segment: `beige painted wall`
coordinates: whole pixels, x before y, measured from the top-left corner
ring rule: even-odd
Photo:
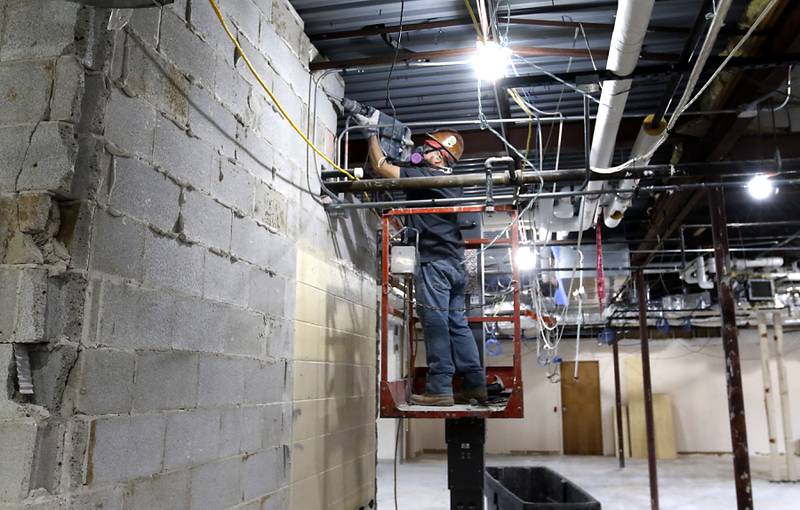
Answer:
[[[717,338],[651,342],[653,392],[670,394],[673,400],[677,448],[679,452],[722,452],[731,450],[727,414],[727,401],[721,341]],[[525,389],[525,418],[521,420],[489,420],[486,448],[487,453],[534,452],[546,451],[560,453],[561,446],[560,385],[547,382],[545,370],[536,364],[535,350],[526,345],[523,361],[523,374]],[[755,330],[741,330],[740,338],[744,392],[750,450],[755,454],[768,452],[758,341]],[[604,454],[613,455],[612,409],[614,402],[613,365],[610,347],[597,346],[593,338],[582,341],[581,358],[599,361],[603,426]],[[421,450],[445,450],[443,423],[438,420],[416,420],[414,444]],[[800,392],[800,333],[786,333],[786,358],[791,399],[796,403]],[[621,347],[621,356],[640,356],[638,341],[626,339]],[[792,407],[793,438],[800,438],[800,404]],[[575,342],[566,340],[560,348],[564,360],[574,360]],[[777,394],[776,369],[773,362],[773,385]],[[778,436],[782,445],[782,433],[779,422]],[[623,402],[626,397],[623,381]]]
[[[322,508],[331,509],[352,509],[363,505],[374,497],[376,432],[375,423],[375,285],[370,276],[329,261],[307,249],[299,249],[295,328],[294,334],[292,463],[291,470],[291,508],[299,510]]]

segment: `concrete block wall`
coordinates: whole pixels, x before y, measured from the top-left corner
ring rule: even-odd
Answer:
[[[0,508],[209,508],[359,508],[374,498],[374,221],[364,213],[329,219],[319,202],[318,163],[265,97],[224,34],[206,0],[179,0],[167,7],[136,10],[125,28],[108,30],[109,11],[58,0],[0,0],[0,253]],[[318,55],[303,32],[302,22],[286,0],[225,0],[221,6],[243,49],[290,114],[330,155],[337,118],[325,94],[344,94],[340,76],[328,75],[314,92],[307,63]],[[34,395],[19,393],[18,355],[30,358]],[[306,497],[321,486],[334,491]]]

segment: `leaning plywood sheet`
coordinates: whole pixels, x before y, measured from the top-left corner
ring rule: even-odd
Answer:
[[[654,430],[655,434],[656,456],[660,459],[672,459],[677,457],[671,396],[665,394],[653,394]],[[631,456],[635,458],[647,458],[647,443],[644,406],[643,399],[628,402],[630,444],[631,448]]]

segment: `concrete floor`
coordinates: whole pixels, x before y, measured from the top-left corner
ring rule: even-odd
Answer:
[[[615,459],[610,457],[512,456],[488,456],[486,466],[547,466],[574,482],[600,501],[604,510],[642,510],[650,508],[647,464],[645,460],[629,460],[625,470],[619,470]],[[661,510],[730,510],[736,508],[731,455],[687,455],[671,461],[662,460],[658,463],[660,503]],[[446,458],[438,455],[423,457],[398,466],[398,508],[402,510],[440,510],[449,508],[449,493],[446,487]],[[786,510],[799,508],[800,484],[769,483],[768,478],[768,458],[761,456],[751,458],[755,509]],[[394,508],[393,491],[393,470],[391,461],[380,461],[377,468],[378,485],[377,510],[390,510]]]

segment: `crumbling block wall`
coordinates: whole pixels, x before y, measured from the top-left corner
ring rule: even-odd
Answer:
[[[309,508],[291,487],[335,471],[344,486],[338,505],[366,506],[374,495],[374,342],[366,342],[374,333],[374,222],[363,212],[329,219],[319,202],[318,162],[264,95],[220,27],[207,0],[178,0],[169,6],[137,10],[121,29],[109,11],[58,0],[0,0],[0,386],[0,508]],[[335,73],[324,77],[316,91],[307,64],[318,55],[302,30],[302,23],[286,0],[222,1],[222,8],[240,44],[289,113],[329,155],[333,151],[336,116],[325,94],[343,95],[343,83]],[[336,403],[335,416],[350,416],[349,424],[325,422],[301,439],[292,426],[305,426],[300,408],[311,399]],[[315,285],[315,299],[309,298],[299,276],[333,268],[342,276],[337,285]],[[340,351],[347,342],[360,346],[333,360],[306,355],[308,349]],[[303,441],[312,438],[317,451],[338,452],[336,458],[304,458]],[[317,393],[305,389],[306,374],[319,373]],[[342,436],[357,432],[360,438],[343,451]],[[360,315],[341,327],[352,306]],[[298,324],[319,324],[313,336]],[[347,306],[315,307],[341,301]]]

